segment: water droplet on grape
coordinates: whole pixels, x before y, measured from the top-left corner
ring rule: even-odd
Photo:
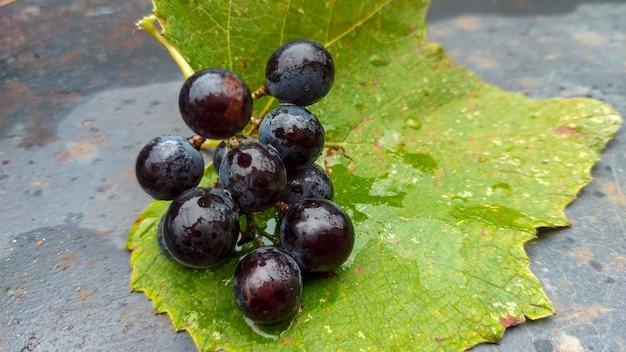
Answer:
[[[238,155],[237,160],[237,165],[240,167],[245,168],[250,167],[250,166],[252,162],[252,156],[248,154],[244,153],[242,153]]]

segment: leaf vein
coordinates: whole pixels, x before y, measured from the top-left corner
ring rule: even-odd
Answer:
[[[327,48],[357,28],[362,25],[370,19],[385,7],[391,3],[391,0],[387,0],[387,1],[377,7],[371,12],[361,19],[357,21],[350,26],[344,31],[334,38],[328,41],[324,44]]]
[[[329,5],[329,12],[327,18],[326,31],[326,35],[325,42],[328,42],[330,32],[330,28],[332,21],[335,5],[336,2],[335,1],[331,1]]]
[[[228,5],[227,27],[227,32],[226,39],[227,41],[228,59],[229,70],[232,71],[233,69],[232,46],[231,43],[231,32],[232,28],[231,28],[232,6],[232,0],[229,0]]]
[[[282,29],[281,27],[280,34],[280,38],[279,43],[283,43],[287,19],[289,16],[289,14],[291,6],[291,0],[288,0],[287,4],[286,5],[286,12],[284,17],[283,18]]]

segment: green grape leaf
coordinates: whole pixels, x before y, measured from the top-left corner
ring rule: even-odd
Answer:
[[[155,202],[140,215],[129,234],[127,245],[132,252],[132,290],[145,292],[159,312],[168,312],[176,328],[188,331],[201,351],[348,350],[464,350],[478,343],[498,341],[507,327],[553,314],[553,307],[529,267],[523,244],[536,236],[536,228],[568,226],[563,209],[590,179],[590,170],[604,146],[623,121],[612,107],[590,99],[533,100],[484,84],[478,77],[446,57],[442,48],[426,41],[425,15],[428,1],[263,1],[155,0],[155,14],[164,28],[163,36],[180,51],[193,69],[222,66],[240,75],[254,89],[263,83],[266,60],[281,43],[296,38],[310,38],[324,44],[336,60],[336,82],[328,96],[309,108],[324,123],[329,150],[321,160],[331,169],[337,201],[353,218],[357,236],[354,253],[345,265],[332,276],[305,278],[302,310],[288,328],[261,331],[248,325],[234,303],[231,280],[238,257],[210,270],[190,270],[172,264],[159,253],[155,227],[169,203]],[[255,101],[255,114],[261,115],[276,104],[270,97]],[[216,176],[209,165],[203,184],[211,185]],[[268,227],[276,223],[272,216],[265,216]]]

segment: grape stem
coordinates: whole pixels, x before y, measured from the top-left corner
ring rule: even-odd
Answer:
[[[254,99],[258,99],[269,94],[269,91],[266,83],[263,83],[258,89],[251,94],[252,98]]]
[[[261,118],[257,118],[253,116],[252,116],[249,123],[252,127],[249,132],[249,135],[258,134],[258,129],[263,119]]]
[[[242,144],[242,142],[240,138],[236,136],[233,136],[228,139],[228,143],[227,144],[229,148],[230,149],[234,148]]]
[[[274,246],[280,246],[280,239],[270,234],[265,231],[258,228],[255,221],[253,213],[245,213],[246,219],[246,224],[245,228],[241,232],[242,236],[237,245],[242,245],[246,243],[250,242],[256,239],[261,246],[262,244],[260,237],[261,236],[266,238],[271,241]]]
[[[290,209],[291,209],[292,205],[282,201],[278,201],[275,205],[275,206],[279,213],[283,216],[285,216]]]
[[[194,135],[190,137],[189,136],[188,140],[191,145],[197,150],[200,150],[202,146],[206,140],[205,138],[199,135]]]
[[[155,15],[150,15],[145,17],[138,22],[137,26],[143,30],[163,46],[178,65],[181,70],[184,77],[186,79],[194,74],[194,70],[175,46],[162,35],[162,31],[156,26],[157,18]]]
[[[206,139],[202,145],[201,144],[201,148],[205,149],[208,148],[214,148],[218,146],[221,141],[222,140],[214,140]]]

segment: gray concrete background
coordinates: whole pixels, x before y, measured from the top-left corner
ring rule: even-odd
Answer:
[[[127,233],[138,213],[152,201],[137,185],[132,170],[137,152],[145,141],[160,133],[188,132],[178,116],[176,99],[182,79],[178,69],[164,51],[143,33],[133,33],[133,23],[152,9],[149,1],[59,0],[20,0],[0,10],[0,351],[195,351],[188,334],[175,332],[168,316],[156,314],[144,294],[129,292],[129,254],[124,247]],[[434,0],[428,17],[430,41],[441,43],[451,57],[480,75],[486,82],[536,98],[586,96],[606,101],[626,116],[626,1],[576,0]],[[499,345],[479,345],[475,351],[626,351],[626,228],[625,224],[626,146],[623,128],[609,145],[593,171],[594,180],[565,211],[574,224],[571,228],[541,232],[539,238],[527,245],[532,271],[540,278],[557,311],[556,316],[508,329]]]

